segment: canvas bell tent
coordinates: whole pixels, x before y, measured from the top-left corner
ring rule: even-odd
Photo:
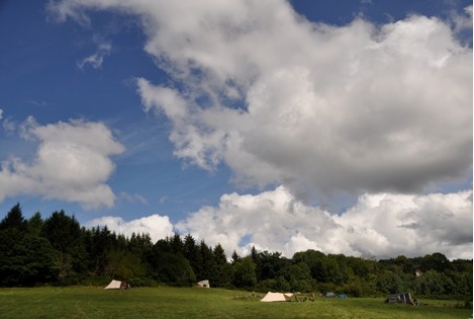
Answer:
[[[268,292],[261,300],[261,302],[283,302],[290,301],[293,294],[291,293],[278,293]]]
[[[121,289],[122,283],[122,282],[117,280],[113,280],[103,289]]]
[[[197,283],[199,287],[208,288],[210,288],[210,285],[209,280],[204,280],[200,281]]]

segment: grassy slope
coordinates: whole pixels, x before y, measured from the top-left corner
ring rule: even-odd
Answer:
[[[140,288],[127,290],[109,291],[93,287],[69,287],[65,288],[46,287],[29,289],[17,288],[0,289],[0,318],[115,318],[162,318],[166,319],[181,318],[199,319],[204,318],[270,318],[274,319],[279,318],[289,319],[294,318],[348,318],[379,319],[454,318],[468,319],[473,311],[442,306],[448,302],[443,301],[420,301],[428,305],[416,307],[412,306],[384,304],[382,299],[331,299],[317,298],[315,302],[263,303],[247,298],[250,294],[245,292],[216,289],[180,288]]]

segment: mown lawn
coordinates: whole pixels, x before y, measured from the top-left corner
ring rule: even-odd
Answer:
[[[229,319],[262,318],[282,319],[301,318],[319,318],[404,319],[428,318],[432,319],[461,318],[466,319],[471,317],[473,310],[454,309],[455,302],[421,300],[422,306],[391,305],[383,303],[383,299],[332,299],[318,298],[313,302],[265,303],[257,301],[260,294],[251,299],[252,294],[247,292],[218,289],[178,288],[161,287],[155,288],[135,288],[128,290],[106,290],[96,287],[44,287],[40,288],[0,288],[0,318],[115,318],[161,318],[165,319],[184,318],[198,319],[205,318],[225,318]]]

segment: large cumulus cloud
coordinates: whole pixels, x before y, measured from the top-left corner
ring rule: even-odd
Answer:
[[[204,240],[211,245],[222,244],[228,257],[235,251],[241,255],[248,255],[253,245],[259,250],[279,251],[289,258],[296,252],[311,249],[329,253],[381,258],[387,258],[402,255],[411,257],[422,256],[428,253],[441,252],[451,259],[458,258],[472,258],[473,243],[472,232],[473,223],[472,206],[472,191],[464,191],[451,194],[407,195],[398,195],[386,193],[368,194],[361,195],[355,204],[339,215],[308,205],[294,197],[284,186],[255,195],[232,193],[223,195],[217,206],[206,206],[189,214],[187,218],[172,224],[168,216],[153,215],[125,222],[121,217],[108,216],[95,219],[85,224],[90,227],[106,225],[112,230],[129,236],[133,233],[149,233],[154,241],[170,235],[174,231],[184,235],[190,233],[194,238]]]
[[[186,219],[179,222],[175,227],[182,233],[188,232],[213,244],[221,243],[230,255],[234,249],[243,254],[248,254],[252,246],[262,250],[278,251],[290,257],[296,252],[312,249],[330,253],[382,258],[403,255],[414,257],[437,251],[441,252],[450,258],[472,258],[472,190],[453,194],[399,195],[384,193],[361,195],[356,204],[340,215],[331,214],[326,211],[305,204],[294,197],[283,187],[279,187],[274,190],[252,195],[227,194],[222,196],[219,205],[215,207],[207,206],[193,213]]]
[[[413,192],[445,182],[460,181],[472,165],[472,49],[464,46],[456,39],[456,27],[440,19],[414,15],[402,20],[377,26],[360,18],[345,26],[333,26],[309,22],[296,14],[287,1],[202,1],[196,2],[170,1],[107,1],[65,0],[51,5],[51,9],[61,20],[70,17],[85,22],[85,9],[116,9],[140,16],[147,37],[146,50],[178,85],[174,86],[156,85],[141,77],[137,82],[139,93],[147,110],[154,110],[165,115],[173,124],[170,138],[175,146],[175,155],[207,169],[213,169],[218,163],[225,162],[234,171],[234,181],[244,185],[284,184],[296,195],[316,191],[320,193],[374,191],[390,191]]]

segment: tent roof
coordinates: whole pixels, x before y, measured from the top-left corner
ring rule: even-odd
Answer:
[[[260,300],[263,302],[280,302],[289,301],[293,294],[291,293],[278,293],[268,292],[265,296],[265,297]]]
[[[121,281],[116,280],[113,280],[109,283],[110,284],[103,289],[120,289],[121,287]]]
[[[201,287],[211,288],[210,287],[210,285],[209,280],[201,280],[203,281],[199,281],[197,284]]]

